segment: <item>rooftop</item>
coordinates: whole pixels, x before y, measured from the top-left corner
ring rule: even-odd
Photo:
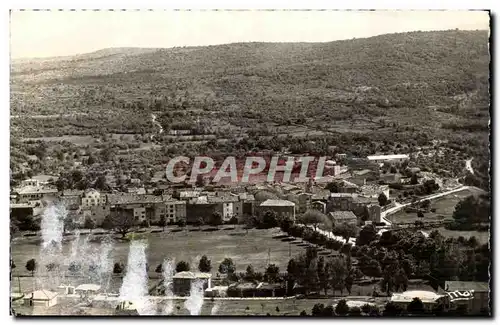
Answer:
[[[148,203],[160,203],[166,201],[164,197],[160,196],[151,195],[145,194],[138,194],[122,193],[120,194],[108,194],[107,196],[109,204],[113,205],[114,204],[127,204]]]
[[[186,271],[176,273],[173,277],[175,279],[183,278],[188,279],[207,279],[212,277],[213,276],[209,273],[200,272]]]
[[[29,299],[33,298],[35,300],[50,300],[56,297],[59,294],[56,292],[54,292],[42,289],[43,290],[37,290],[33,292],[26,295],[25,294],[25,299]]]
[[[75,290],[82,291],[96,291],[100,290],[101,286],[96,284],[82,284],[75,288]]]
[[[277,200],[269,199],[260,204],[260,206],[295,206],[295,203],[285,200]]]
[[[19,194],[39,194],[52,193],[56,193],[58,192],[57,189],[53,188],[46,187],[32,186],[25,186],[23,187],[18,189],[17,192]]]
[[[392,302],[411,302],[414,298],[418,298],[424,303],[432,303],[436,302],[439,298],[443,297],[443,295],[439,295],[434,292],[430,291],[412,290],[410,291],[406,291],[402,293],[393,293],[390,300]]]
[[[379,155],[367,156],[367,159],[372,160],[382,160],[401,159],[407,159],[410,157],[406,154],[395,154],[391,155]]]
[[[353,193],[330,193],[329,197],[353,197],[351,198],[357,197],[357,194]]]
[[[62,196],[81,196],[84,192],[85,191],[79,190],[65,190],[62,192]]]
[[[357,220],[357,218],[355,214],[351,211],[333,211],[335,212],[330,212],[329,214],[333,219],[334,220],[338,221],[351,220]]]

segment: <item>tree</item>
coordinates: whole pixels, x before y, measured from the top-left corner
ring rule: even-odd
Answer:
[[[266,210],[262,216],[262,219],[259,226],[262,228],[267,229],[272,228],[280,226],[279,225],[278,217],[276,212],[271,210]]]
[[[279,275],[279,267],[274,264],[269,264],[265,271],[265,277],[268,282],[271,283],[277,282]]]
[[[370,244],[375,239],[377,235],[377,231],[374,225],[370,224],[363,227],[359,233],[359,234],[356,240],[356,245],[358,246],[362,246]]]
[[[351,309],[350,307],[349,314],[351,316],[361,316],[361,309],[358,307],[352,307]]]
[[[210,221],[210,225],[218,227],[223,224],[223,220],[222,215],[218,212],[214,212],[211,216]]]
[[[345,288],[345,280],[348,274],[346,264],[344,258],[335,257],[331,260],[329,264],[330,278],[330,284],[335,294],[335,290],[340,290],[342,296],[343,291]]]
[[[155,272],[156,273],[162,273],[163,271],[163,264],[160,264],[156,267]]]
[[[104,220],[102,226],[105,230],[106,229],[112,230],[122,235],[122,239],[128,234],[135,225],[134,215],[130,213],[126,212],[124,213],[113,213],[107,216]]]
[[[163,228],[163,231],[165,231],[165,227],[167,226],[167,221],[164,215],[163,215],[161,216],[160,217],[160,221],[159,219],[158,226],[159,226]]]
[[[255,278],[255,272],[253,267],[251,264],[247,266],[245,276],[244,275],[245,280],[249,281],[253,281]]]
[[[410,181],[410,184],[413,185],[417,185],[418,183],[418,178],[416,174],[414,174],[416,173],[412,174]]]
[[[32,276],[34,276],[34,273],[37,268],[37,264],[35,259],[31,259],[27,261],[26,265],[26,269],[30,272],[31,272]]]
[[[302,313],[298,314],[303,317],[304,316],[308,316],[307,312],[304,310],[300,312]]]
[[[408,313],[414,315],[416,315],[423,314],[425,310],[424,307],[423,302],[417,297],[416,297],[408,304],[407,309]]]
[[[307,226],[312,225],[313,225],[316,230],[318,224],[324,223],[331,227],[331,224],[328,218],[324,214],[317,210],[311,209],[305,212],[300,218],[300,222]]]
[[[338,315],[344,316],[348,314],[350,309],[349,308],[345,299],[341,299],[337,304],[335,308],[335,313]]]
[[[177,225],[180,227],[185,227],[186,225],[186,220],[184,219],[180,219],[177,221]]]
[[[124,269],[124,265],[121,263],[116,262],[114,265],[113,269],[113,273],[116,274],[120,274],[122,273]]]
[[[207,257],[206,255],[203,255],[200,260],[199,263],[198,268],[200,272],[202,272],[209,273],[211,270],[211,262]]]
[[[418,211],[417,213],[417,217],[420,218],[424,218],[424,213],[422,211]]]
[[[94,229],[96,225],[95,226],[95,222],[90,218],[88,216],[85,220],[84,224],[84,228],[86,229],[90,229],[90,230]]]
[[[201,187],[201,188],[205,186],[205,181],[203,175],[199,174],[198,174],[196,179],[195,186],[197,187]]]
[[[110,187],[107,183],[106,177],[103,175],[99,175],[101,176],[98,176],[95,182],[93,187],[96,189],[103,191],[107,191],[111,188]]]
[[[322,316],[324,307],[324,304],[323,304],[318,303],[313,306],[311,313],[312,316]]]
[[[388,302],[385,306],[383,313],[383,316],[398,316],[402,313],[403,309],[394,303],[392,302]]]
[[[177,274],[179,272],[188,271],[190,270],[190,266],[188,262],[182,261],[180,261],[176,266],[176,270]]]
[[[379,193],[381,194],[378,197],[378,201],[380,206],[385,206],[387,204],[388,200],[387,196],[383,193]]]
[[[47,264],[46,266],[46,270],[49,272],[53,271],[59,267],[59,265],[55,263],[52,262],[52,263]]]
[[[221,263],[219,266],[219,273],[229,275],[235,272],[235,267],[234,263],[231,258],[225,258]]]

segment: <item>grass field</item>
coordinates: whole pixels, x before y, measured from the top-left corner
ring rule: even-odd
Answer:
[[[444,197],[431,201],[431,208],[435,208],[436,212],[425,213],[423,219],[418,218],[416,213],[407,213],[402,210],[387,217],[390,221],[396,223],[412,223],[418,220],[426,221],[430,221],[453,220],[453,214],[456,204],[461,200],[470,195],[477,195],[481,193],[476,189],[473,188],[462,191],[453,193]],[[445,229],[444,227],[440,227],[436,228],[444,237],[457,237],[462,236],[466,238],[473,236],[481,243],[488,243],[489,239],[489,231],[458,231]],[[428,229],[427,232],[433,231]]]
[[[452,216],[456,205],[459,201],[470,195],[476,195],[480,193],[477,190],[472,188],[473,189],[469,189],[457,192],[451,194],[431,201],[431,208],[435,208],[437,210],[435,212],[431,212],[425,213],[422,221],[429,221],[452,220]],[[395,223],[412,223],[416,221],[421,219],[417,217],[417,213],[414,212],[410,213],[406,213],[403,209],[397,212],[386,217],[392,222]]]
[[[236,266],[237,272],[244,272],[250,263],[255,270],[263,272],[269,261],[279,266],[280,270],[284,271],[291,256],[295,256],[304,251],[303,247],[272,238],[279,233],[278,229],[261,230],[251,229],[247,231],[241,228],[231,230],[205,231],[198,231],[164,232],[147,234],[148,247],[146,251],[150,268],[154,270],[158,264],[162,263],[165,258],[173,258],[177,261],[184,260],[191,264],[192,269],[197,269],[200,257],[205,254],[211,261],[213,274],[217,273],[219,265],[225,257],[232,258]],[[11,255],[17,267],[14,272],[28,274],[24,267],[27,261],[32,258],[39,259],[40,243],[40,238],[22,238],[14,242],[11,246]],[[126,263],[127,259],[129,243],[125,241],[115,240],[112,255],[114,262]],[[72,238],[65,238],[63,242],[63,251],[65,255],[69,256]],[[100,243],[90,243],[90,245],[96,246]]]

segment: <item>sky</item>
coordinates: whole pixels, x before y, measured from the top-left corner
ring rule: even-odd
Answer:
[[[382,34],[411,31],[445,30],[458,28],[464,30],[489,29],[489,17],[486,11],[314,11],[212,11],[156,11],[12,11],[10,17],[11,58],[25,58],[62,56],[86,53],[106,48],[117,47],[146,47],[165,48],[179,46],[198,46],[242,42],[326,42],[344,39],[369,37]]]

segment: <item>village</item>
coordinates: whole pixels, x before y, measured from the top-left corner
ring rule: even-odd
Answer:
[[[312,254],[321,259],[339,255],[324,254],[323,249],[334,249],[353,257],[357,262],[346,267],[361,270],[361,275],[380,276],[362,264],[361,256],[354,257],[364,230],[372,227],[378,240],[395,231],[408,231],[426,238],[438,236],[433,230],[454,223],[452,218],[434,217],[436,210],[431,202],[462,192],[481,194],[482,190],[461,184],[457,179],[449,179],[427,172],[421,172],[414,162],[415,157],[406,154],[369,156],[365,158],[352,158],[340,153],[326,161],[324,177],[310,179],[307,183],[259,182],[248,184],[210,184],[210,177],[198,177],[195,184],[169,184],[165,181],[151,186],[132,179],[126,192],[111,191],[107,192],[94,189],[58,191],[54,184],[57,180],[56,176],[40,175],[26,180],[11,192],[11,219],[19,222],[20,236],[27,238],[36,236],[39,222],[48,205],[63,206],[67,215],[64,221],[64,236],[72,236],[76,231],[98,237],[113,233],[124,239],[167,231],[176,232],[200,230],[216,231],[228,226],[249,228],[266,229],[278,227],[282,233],[272,237],[289,242],[298,238],[307,243],[307,254]],[[203,280],[205,299],[237,299],[286,299],[303,295],[311,303],[309,283],[301,281],[299,274],[291,280],[290,259],[286,272],[268,260],[262,273],[247,269],[238,276],[235,271],[224,271],[225,258],[215,275],[208,269],[177,266],[171,285],[175,297],[181,301],[189,292],[192,281]],[[413,298],[418,298],[429,312],[438,305],[447,310],[459,308],[473,314],[483,312],[488,308],[488,283],[462,281],[455,283],[446,280],[435,290],[426,285],[414,285],[415,290],[391,293],[393,289],[388,289],[384,299],[376,282],[364,287],[358,274],[355,279],[350,279],[348,305],[356,310],[367,304],[363,312],[369,314],[373,309],[382,310],[389,301],[399,310],[406,310]],[[80,287],[61,285],[59,293],[45,290],[19,294],[30,307],[41,295],[41,304],[46,307],[54,305],[57,296],[62,303],[75,297],[93,296],[93,307],[99,304],[114,307],[120,301],[99,285],[81,283]],[[164,282],[150,282],[149,294],[164,303]],[[408,277],[418,277],[416,268],[413,274],[407,274],[404,288],[408,288]],[[352,283],[361,288],[357,294],[351,291]],[[334,290],[346,284],[331,284]],[[115,262],[115,276],[121,272]],[[404,213],[405,217],[398,220],[397,213]],[[460,295],[472,295],[466,299]]]

